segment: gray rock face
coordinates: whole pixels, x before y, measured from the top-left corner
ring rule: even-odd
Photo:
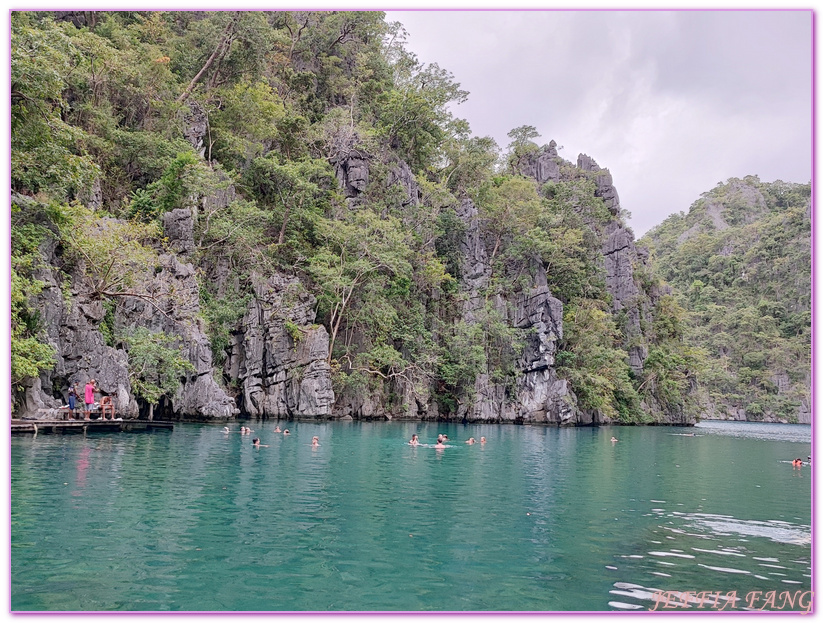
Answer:
[[[607,287],[614,298],[613,306],[615,310],[624,309],[628,303],[639,295],[640,291],[634,280],[634,264],[639,260],[632,236],[628,230],[615,224],[611,230],[603,246],[603,253],[605,261]]]
[[[377,419],[382,420],[391,419],[391,415],[386,408],[381,399],[380,394],[369,392],[347,392],[339,397],[334,407],[335,418],[344,419],[373,420]]]
[[[465,312],[469,314],[480,307],[480,290],[487,286],[492,272],[478,216],[478,210],[470,198],[463,197],[456,213],[465,226],[465,232],[459,246],[461,257],[459,287],[466,292]]]
[[[557,340],[562,339],[563,304],[551,295],[546,281],[545,268],[539,260],[535,259],[531,268],[534,281],[532,288],[517,295],[514,300],[506,301],[498,295],[490,299],[495,309],[515,327],[522,329],[525,337],[525,345],[518,361],[519,372],[513,393],[509,393],[504,385],[494,384],[488,374],[480,374],[475,380],[472,397],[466,397],[458,409],[456,416],[467,421],[522,422],[572,425],[579,421],[580,414],[576,406],[576,400],[565,382],[558,379],[553,366]],[[456,213],[465,225],[465,233],[460,245],[461,257],[460,289],[466,293],[462,318],[467,323],[477,322],[477,312],[484,305],[483,291],[489,284],[491,269],[476,207],[470,199],[464,197]]]
[[[63,21],[72,23],[75,27],[80,28],[84,27],[88,25],[91,26],[95,21],[93,11],[54,11],[54,17],[55,21]]]
[[[595,179],[597,187],[594,195],[603,199],[606,206],[613,215],[617,215],[620,210],[619,198],[616,189],[613,185],[612,177],[610,173],[607,169],[601,169],[594,160],[593,158],[581,153],[578,157],[577,165],[580,170],[597,173]]]
[[[563,304],[557,299],[552,297],[547,286],[542,285],[519,295],[514,304],[511,318],[513,326],[529,331],[520,367],[525,372],[540,371],[554,366],[555,343],[563,337],[562,319],[563,313]]]
[[[81,387],[92,377],[96,380],[102,396],[113,396],[117,413],[123,417],[138,417],[138,404],[132,394],[128,371],[128,356],[125,351],[108,346],[100,328],[107,314],[102,302],[89,297],[82,265],[77,265],[71,276],[70,294],[66,297],[60,279],[51,268],[43,268],[37,277],[47,284],[38,300],[50,341],[57,353],[55,369],[45,373],[27,390],[26,409],[58,406],[67,402],[66,392],[70,381],[77,381]],[[142,327],[178,337],[195,369],[183,382],[170,404],[158,410],[158,415],[194,418],[231,417],[236,411],[234,402],[212,379],[212,356],[209,343],[199,323],[199,290],[194,268],[191,264],[182,263],[174,253],[159,256],[159,269],[145,275],[141,282],[146,296],[154,295],[153,301],[136,297],[118,297],[112,321],[116,332]],[[173,245],[179,243],[181,250],[191,248],[191,214],[183,209],[167,216]],[[41,251],[49,267],[60,265],[52,242]]]
[[[523,176],[534,178],[540,184],[550,181],[558,181],[560,178],[560,164],[563,160],[557,156],[556,143],[553,139],[549,145],[537,152],[522,156],[518,162],[516,168]]]
[[[517,419],[529,422],[568,425],[577,422],[576,403],[565,382],[558,379],[554,369],[557,341],[562,339],[563,331],[562,321],[563,311],[562,303],[551,295],[547,286],[539,285],[531,290],[520,294],[515,302],[511,319],[513,326],[526,330],[525,346],[519,363],[520,373],[517,382]]]
[[[231,204],[237,197],[235,188],[233,184],[228,183],[230,179],[226,173],[216,170],[215,173],[221,180],[225,187],[213,189],[210,194],[201,197],[200,201],[201,213],[208,214],[215,210],[223,208]]]
[[[644,363],[648,355],[647,341],[642,329],[642,321],[648,319],[652,302],[638,286],[635,276],[635,268],[648,260],[648,250],[636,247],[632,231],[613,221],[607,228],[608,236],[602,247],[606,277],[606,287],[612,298],[612,308],[614,312],[623,312],[626,316],[621,328],[624,332],[628,344],[629,364],[633,371],[638,374],[642,372]]]
[[[369,156],[362,150],[352,149],[333,159],[334,170],[339,184],[344,193],[347,198],[354,199],[364,192],[369,183]]]
[[[163,215],[163,225],[165,233],[169,240],[171,248],[181,254],[191,252],[194,248],[194,221],[191,209],[180,208],[167,213]]]
[[[95,379],[102,395],[114,396],[117,412],[123,417],[137,416],[137,405],[131,398],[126,353],[107,346],[98,326],[106,313],[100,301],[90,299],[80,277],[82,267],[76,268],[68,288],[64,288],[61,274],[50,267],[59,265],[54,240],[48,240],[41,245],[41,252],[46,262],[32,275],[45,284],[34,303],[41,313],[41,320],[48,333],[47,342],[55,348],[55,368],[43,372],[39,378],[30,380],[18,398],[19,417],[54,416],[50,411],[68,403],[68,385],[74,381],[82,388],[89,379]]]
[[[633,232],[623,225],[619,217],[620,209],[619,198],[608,170],[601,168],[593,158],[581,153],[577,161],[577,169],[593,177],[596,185],[595,196],[600,197],[614,218],[601,229],[602,225],[590,224],[602,237],[602,252],[607,290],[612,298],[612,309],[623,332],[631,369],[637,374],[641,373],[648,355],[649,336],[644,333],[643,327],[650,324],[651,310],[660,296],[665,293],[655,286],[646,291],[640,286],[636,272],[639,267],[645,267],[649,258],[648,250],[635,245]],[[551,176],[546,169],[541,170],[538,163],[551,157],[558,165],[564,161],[556,157],[556,151],[542,150],[522,159],[519,165],[520,172],[535,179],[540,184],[550,180],[562,180],[568,168],[559,171],[557,178]],[[568,406],[573,400],[566,399],[559,401],[547,401],[555,405],[556,418],[562,422],[570,417],[580,424],[607,421],[601,413],[580,413],[573,407]],[[647,405],[647,410],[664,420],[673,423],[686,423],[688,417],[681,413],[665,413],[660,405]],[[524,404],[534,403],[527,391],[523,398]],[[563,391],[558,386],[553,391]]]
[[[205,144],[204,140],[207,134],[208,122],[208,118],[206,113],[200,104],[192,99],[188,99],[188,110],[184,116],[184,138],[189,142],[201,158],[205,153]]]
[[[412,205],[416,206],[420,204],[420,188],[408,164],[404,161],[400,161],[390,170],[386,184],[390,187],[395,184],[399,184],[403,190],[406,198],[403,202],[404,206]]]
[[[170,404],[166,417],[207,419],[232,417],[237,411],[234,400],[223,391],[213,378],[213,363],[210,343],[202,328],[199,318],[199,286],[194,265],[180,261],[176,254],[161,254],[159,269],[146,277],[147,291],[154,293],[154,302],[132,297],[126,298],[118,309],[115,320],[118,328],[123,331],[133,327],[145,327],[155,332],[161,332],[178,338],[195,370],[185,378]],[[171,222],[180,223],[172,217]]]
[[[314,318],[314,299],[296,278],[277,275],[267,280],[258,279],[254,285],[255,297],[250,303],[230,356],[226,363],[226,372],[240,383],[244,411],[253,416],[314,418],[330,416],[334,400],[328,358],[329,339],[325,327],[312,325]]]

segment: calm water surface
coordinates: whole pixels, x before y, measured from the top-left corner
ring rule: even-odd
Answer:
[[[273,434],[274,422],[253,422],[254,434],[270,447],[252,448],[251,438],[215,425],[177,424],[173,432],[16,436],[11,439],[11,610],[16,611],[294,611],[365,610],[508,611],[627,610],[654,607],[654,591],[790,591],[811,590],[811,468],[793,469],[790,459],[810,454],[810,426],[707,422],[691,429],[663,427],[613,427],[564,429],[523,426],[393,423],[288,423],[292,436]],[[446,450],[406,445],[413,432],[432,445],[439,431],[452,438]],[[464,439],[487,437],[487,445],[465,445]],[[319,435],[322,447],[310,447],[311,436]]]

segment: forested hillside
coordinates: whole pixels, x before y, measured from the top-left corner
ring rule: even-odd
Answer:
[[[96,378],[102,394],[115,396],[119,414],[187,418],[248,416],[446,419],[584,424],[608,421],[693,423],[699,352],[683,342],[687,313],[647,265],[648,251],[635,245],[609,172],[583,153],[568,162],[530,126],[515,127],[505,148],[473,133],[448,107],[468,97],[449,72],[435,64],[425,65],[404,49],[402,27],[385,22],[382,12],[77,12],[12,12],[11,81],[12,392],[17,414],[42,414],[64,403],[69,382]],[[777,338],[803,341],[802,300],[773,312]],[[778,352],[768,349],[769,361],[746,359],[750,374],[764,378]],[[699,294],[689,280],[689,297],[707,296],[713,279],[707,276]],[[670,235],[654,237],[661,260]]]
[[[688,311],[686,341],[707,351],[705,369],[701,377],[703,417],[810,422],[811,357],[811,184],[763,183],[756,176],[730,180],[705,193],[685,214],[674,214],[642,240],[653,249],[654,264],[660,275],[680,293],[679,301]]]

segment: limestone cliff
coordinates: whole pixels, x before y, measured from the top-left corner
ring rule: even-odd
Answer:
[[[254,278],[254,295],[240,326],[235,334],[230,355],[224,366],[226,376],[237,381],[240,387],[240,407],[243,412],[255,417],[300,418],[329,417],[334,399],[328,360],[329,339],[325,328],[314,324],[314,300],[297,278],[276,275],[268,279]]]
[[[636,245],[633,232],[623,222],[618,194],[609,171],[600,167],[594,159],[585,154],[578,154],[576,166],[558,156],[555,141],[523,158],[516,164],[521,174],[533,177],[539,185],[568,181],[581,178],[591,180],[595,184],[594,196],[601,200],[610,217],[606,220],[594,218],[581,210],[581,214],[600,242],[601,259],[606,289],[610,297],[612,313],[622,334],[623,347],[628,354],[628,363],[634,375],[641,377],[649,352],[649,345],[657,339],[653,329],[653,312],[661,296],[670,294],[672,290],[651,276],[652,270],[649,260],[649,250],[645,247]],[[664,405],[652,395],[646,395],[642,407],[655,421],[682,424],[694,423],[694,415],[686,413],[681,405]]]
[[[457,309],[442,309],[437,301],[433,303],[446,323],[482,323],[489,309],[521,332],[523,339],[513,382],[497,382],[488,371],[480,371],[460,396],[455,410],[444,409],[438,402],[436,385],[420,386],[399,377],[382,383],[373,379],[368,392],[339,391],[333,410],[336,417],[371,418],[455,419],[463,421],[524,422],[579,425],[610,421],[608,417],[596,410],[581,409],[569,382],[557,376],[555,361],[559,341],[563,338],[563,304],[551,294],[546,279],[546,268],[538,258],[511,268],[511,282],[527,273],[532,281],[516,288],[511,295],[488,295],[492,269],[489,257],[493,244],[474,203],[467,195],[461,198],[454,211],[462,226],[462,236],[458,239],[459,263]],[[651,311],[664,288],[654,283],[645,284],[637,269],[647,270],[648,250],[635,245],[632,232],[622,222],[618,195],[608,170],[601,169],[593,159],[581,153],[576,166],[558,157],[554,141],[549,146],[521,159],[518,165],[521,174],[533,177],[538,185],[586,176],[596,182],[595,196],[602,201],[610,216],[606,223],[592,221],[591,227],[600,241],[601,263],[613,314],[621,330],[631,369],[639,375],[643,371],[650,340]],[[365,190],[358,182],[369,179],[369,157],[352,149],[352,163],[344,158],[337,163],[338,180],[349,201],[357,202]],[[658,422],[693,423],[692,416],[648,398],[643,406]],[[389,176],[386,185],[398,184],[408,198],[401,205],[415,205],[419,200],[419,189],[402,163]]]

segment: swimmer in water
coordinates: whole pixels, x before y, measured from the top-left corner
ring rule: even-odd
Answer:
[[[267,445],[263,445],[261,446],[259,438],[254,438],[252,442],[253,446],[256,447],[270,447]]]
[[[480,442],[481,444],[485,444],[486,442],[486,438],[481,436]]]
[[[802,460],[799,458],[797,458],[792,461],[792,463],[793,467],[798,468],[802,466]]]
[[[446,447],[443,443],[443,441],[442,439],[438,439],[438,443],[433,447],[437,449],[442,449]]]
[[[290,435],[290,433],[288,429],[286,429],[283,431],[283,435]]]
[[[613,443],[618,441],[618,439],[613,436],[611,439],[612,444]]]
[[[278,424],[274,430],[275,433],[280,433],[282,432]]]
[[[475,444],[476,442],[476,440],[472,437],[471,437],[466,441],[464,442],[467,444]]]
[[[313,436],[311,441],[311,445],[314,447],[318,447],[320,446],[319,441],[319,437],[317,436]]]
[[[229,428],[224,426],[223,431],[224,433],[228,433],[230,432]]]
[[[420,445],[419,439],[417,434],[413,434],[411,439],[408,443],[410,444],[408,445],[416,446]]]

